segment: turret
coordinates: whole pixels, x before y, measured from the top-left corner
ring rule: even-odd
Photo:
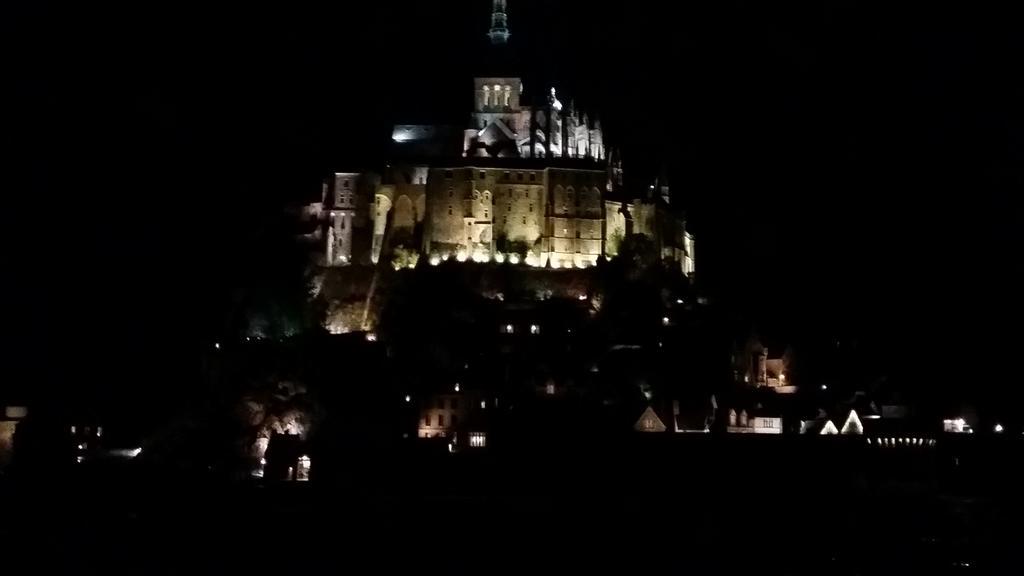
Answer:
[[[502,45],[507,44],[510,34],[507,23],[506,4],[506,0],[493,0],[491,20],[491,27],[488,34],[492,44],[497,45]]]

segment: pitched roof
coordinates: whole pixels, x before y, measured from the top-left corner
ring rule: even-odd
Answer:
[[[634,430],[641,432],[664,432],[668,429],[662,420],[655,411],[653,406],[647,406],[634,425]]]

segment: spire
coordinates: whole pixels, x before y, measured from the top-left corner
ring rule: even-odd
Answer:
[[[491,27],[488,35],[493,45],[502,45],[507,43],[510,35],[507,24],[506,5],[506,0],[493,0],[493,6],[491,18]]]

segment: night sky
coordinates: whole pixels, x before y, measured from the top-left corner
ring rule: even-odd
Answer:
[[[631,182],[642,187],[663,163],[670,168],[675,202],[685,207],[698,241],[698,272],[702,288],[733,317],[791,341],[851,340],[876,350],[895,372],[919,374],[922,383],[989,396],[1020,385],[1021,203],[1024,133],[1020,20],[970,3],[949,7],[859,3],[509,1],[510,26],[529,90],[552,82],[582,106],[601,111],[608,136],[623,148]],[[263,251],[286,202],[316,194],[321,176],[333,169],[373,167],[395,121],[465,122],[471,103],[472,63],[488,26],[489,1],[448,0],[441,2],[335,2],[311,9],[241,3],[232,8],[145,3],[109,8],[89,3],[70,12],[40,3],[21,3],[6,20],[5,136],[14,155],[4,192],[3,255],[11,296],[5,364],[23,389],[44,381],[77,389],[82,381],[145,387],[155,365],[167,379],[190,373],[177,360],[216,335],[236,287],[259,280]]]

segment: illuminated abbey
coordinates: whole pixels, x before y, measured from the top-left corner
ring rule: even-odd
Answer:
[[[488,39],[494,58],[486,64],[486,75],[472,79],[473,107],[466,126],[395,125],[392,132],[393,150],[388,165],[379,170],[338,172],[324,182],[320,202],[306,207],[306,215],[318,224],[309,237],[322,245],[322,264],[331,267],[392,261],[397,265],[415,266],[421,256],[434,265],[448,259],[503,262],[553,268],[583,268],[595,265],[601,257],[614,258],[624,237],[642,233],[653,240],[663,259],[674,262],[688,277],[694,273],[694,242],[681,215],[671,209],[668,183],[662,180],[636,192],[624,188],[619,156],[605,139],[600,120],[562,101],[554,88],[530,91],[504,57],[510,38],[505,0],[494,0]]]

